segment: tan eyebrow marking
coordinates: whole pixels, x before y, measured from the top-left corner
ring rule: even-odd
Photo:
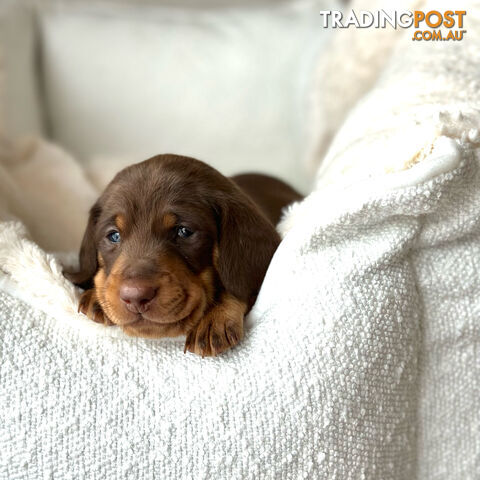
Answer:
[[[163,225],[167,230],[175,225],[177,220],[175,215],[171,213],[167,213],[163,216],[162,223]]]
[[[120,214],[115,217],[115,223],[117,227],[120,231],[124,231],[126,226],[126,219],[124,215]]]

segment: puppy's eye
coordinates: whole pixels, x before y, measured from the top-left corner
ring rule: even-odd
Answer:
[[[117,231],[112,231],[107,235],[107,239],[112,243],[119,243],[121,239],[120,233]]]
[[[191,236],[194,232],[183,226],[179,226],[177,230],[177,235],[181,238],[187,238]]]

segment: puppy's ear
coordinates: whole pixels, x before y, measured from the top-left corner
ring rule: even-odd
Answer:
[[[76,285],[84,289],[88,289],[93,287],[93,278],[98,268],[97,257],[97,252],[95,240],[95,232],[97,221],[101,212],[101,208],[97,202],[91,209],[90,211],[88,223],[82,241],[79,257],[79,271],[64,270],[63,275],[69,280]]]
[[[271,259],[280,241],[280,237],[272,224],[246,195],[239,190],[232,198],[224,201],[221,210],[221,218],[219,227],[218,256],[215,263],[221,281],[226,291],[247,304],[247,311],[252,307],[257,295]]]

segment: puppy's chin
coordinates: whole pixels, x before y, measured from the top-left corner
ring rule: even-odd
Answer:
[[[100,292],[100,303],[105,313],[112,322],[123,329],[127,335],[154,338],[169,336],[176,336],[184,334],[197,324],[207,308],[207,295],[203,288],[192,283],[188,289],[184,300],[181,304],[177,304],[172,311],[167,310],[157,301],[153,300],[151,305],[145,313],[132,313],[121,301],[118,292],[108,288]]]
[[[149,310],[143,313],[135,313],[130,311],[122,304],[105,301],[103,308],[107,312],[107,316],[111,317],[113,323],[119,326],[129,326],[145,324],[170,325],[181,321],[190,315],[194,309],[186,304],[181,309],[179,313],[177,312],[172,313],[152,306]]]
[[[183,330],[181,326],[181,322],[166,324],[161,324],[144,319],[140,319],[133,323],[121,325],[121,329],[128,335],[131,336],[151,338],[160,338],[168,336],[176,336],[182,334]]]
[[[162,317],[159,319],[149,320],[147,313],[143,315],[137,315],[137,319],[130,323],[124,323],[119,325],[127,335],[132,336],[151,338],[173,337],[185,334],[198,324],[206,309],[206,299],[203,295],[195,305],[191,308],[186,308],[188,314],[184,316],[174,317]]]

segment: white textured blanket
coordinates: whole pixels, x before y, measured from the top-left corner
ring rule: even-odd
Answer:
[[[390,175],[388,184],[366,183],[349,191],[334,189],[316,193],[294,209],[283,227],[289,231],[273,260],[241,346],[219,357],[206,359],[183,353],[182,340],[148,340],[127,338],[114,329],[97,326],[74,313],[74,291],[62,278],[57,262],[31,243],[17,223],[0,224],[0,265],[36,310],[5,293],[0,293],[0,405],[0,478],[267,479],[329,478],[414,479],[424,456],[445,466],[448,478],[465,478],[473,474],[479,451],[478,367],[480,291],[479,160],[468,147],[442,137],[426,160],[406,171]],[[430,445],[421,432],[435,427],[441,439]],[[420,384],[419,361],[428,372]]]

